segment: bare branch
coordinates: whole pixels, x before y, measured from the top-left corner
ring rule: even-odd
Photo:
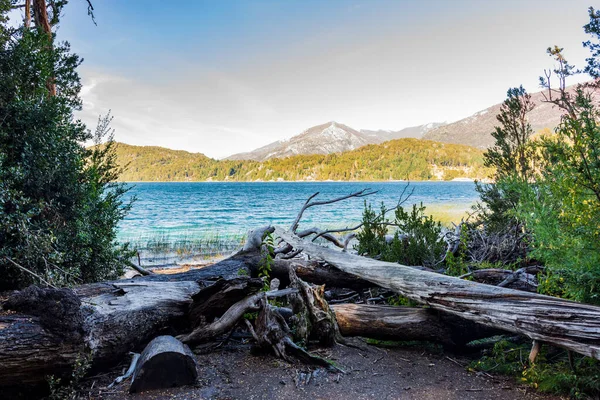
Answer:
[[[125,262],[126,264],[127,265],[132,268],[136,271],[140,273],[141,275],[145,276],[154,274],[155,273],[151,271],[144,268],[140,265],[135,265],[134,263],[130,262]]]
[[[6,256],[4,258],[16,267],[20,269],[37,278],[48,286],[56,289],[56,287],[49,282],[47,281],[39,275],[17,263],[10,258]]]
[[[86,0],[88,5],[87,13],[91,18],[93,23],[97,26],[94,13],[94,8],[91,2],[91,0]]]
[[[307,209],[314,206],[325,205],[330,204],[341,201],[351,198],[358,198],[367,196],[372,195],[379,191],[371,191],[369,187],[362,190],[343,196],[329,200],[311,202],[312,199],[319,195],[319,191],[310,196],[304,204],[290,228],[291,232],[295,233],[298,227],[299,222],[304,212]]]
[[[317,239],[321,237],[329,241],[338,247],[346,251],[349,243],[356,235],[352,233],[340,239],[331,234],[335,233],[350,232],[360,229],[365,223],[361,223],[355,226],[337,229],[323,230],[316,227],[310,228],[297,233],[297,236],[303,238],[313,234],[317,235],[312,239],[313,243]],[[377,193],[377,191],[371,191],[368,187],[359,192],[352,193],[352,194],[328,201],[314,202],[311,203],[310,200],[317,196],[318,192],[309,197],[302,208],[292,226],[292,229],[297,229],[299,221],[304,211],[311,206],[328,204],[343,200],[352,197],[362,197]],[[411,191],[407,194],[410,183],[406,183],[400,195],[397,203],[394,207],[383,209],[379,217],[383,219],[388,212],[398,210],[413,194],[415,189],[413,186]],[[390,226],[397,226],[397,224],[383,221],[381,225]]]
[[[287,254],[294,249],[293,248],[290,244],[284,243],[284,246],[276,248],[274,251],[274,253],[275,255],[280,254]]]
[[[140,357],[140,354],[131,352],[130,353],[132,356],[132,360],[130,365],[127,371],[124,375],[118,377],[106,388],[111,388],[117,384],[121,383],[122,382],[132,376],[134,372]]]
[[[298,233],[297,235],[302,238],[306,237],[312,234],[315,234],[329,241],[339,248],[343,248],[344,246],[342,242],[332,234],[315,227],[306,229]]]
[[[285,259],[284,260],[293,258],[295,257],[302,252],[302,249],[297,249],[289,253],[282,256],[281,255],[281,259]]]
[[[330,230],[323,231],[317,234],[312,240],[313,242],[318,238],[323,236],[324,235],[332,233],[339,233],[353,231],[358,229],[364,225],[365,224],[361,223],[356,226]]]

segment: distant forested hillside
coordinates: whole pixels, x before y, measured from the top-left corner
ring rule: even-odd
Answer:
[[[124,181],[249,181],[261,180],[265,181],[326,180],[450,180],[456,178],[486,178],[490,173],[483,165],[483,156],[480,150],[468,146],[413,139],[397,139],[377,145],[368,145],[349,152],[324,155],[301,155],[280,159],[271,159],[263,162],[231,160],[215,160],[198,153],[192,153],[158,147],[136,146],[119,143],[117,149],[118,163],[126,168],[120,179]]]

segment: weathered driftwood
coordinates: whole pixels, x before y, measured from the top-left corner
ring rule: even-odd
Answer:
[[[313,340],[325,345],[331,345],[341,338],[334,315],[323,296],[325,286],[311,286],[297,277],[293,270],[288,270],[290,287],[281,290],[277,289],[267,292],[259,292],[244,298],[227,309],[222,316],[207,324],[203,319],[199,319],[200,325],[190,333],[178,336],[181,341],[190,344],[199,344],[210,340],[231,330],[241,321],[246,313],[259,311],[254,327],[247,321],[248,328],[257,341],[258,345],[272,350],[277,356],[289,361],[291,354],[309,363],[317,359],[295,346],[293,340],[305,343]],[[267,303],[268,298],[284,297],[291,308],[274,307]],[[198,294],[196,298],[212,304],[211,298]],[[293,330],[289,328],[288,323],[293,324]],[[214,296],[218,296],[222,292],[217,292]],[[320,366],[322,361],[317,361]],[[203,291],[208,292],[210,288]]]
[[[388,340],[413,340],[434,341],[455,344],[450,340],[451,333],[449,328],[441,322],[437,316],[429,310],[422,308],[414,308],[379,305],[345,304],[337,304],[331,306],[336,315],[340,331],[343,336],[361,336],[375,339]]]
[[[194,297],[200,290],[213,284],[221,277],[231,280],[239,278],[239,273],[250,275],[252,264],[257,259],[254,251],[240,253],[209,267],[171,275],[154,274],[140,278],[78,286],[73,291],[66,289],[30,289],[20,292],[2,306],[6,311],[0,314],[0,386],[44,383],[48,375],[62,376],[68,375],[76,359],[91,353],[92,368],[96,368],[120,362],[128,352],[138,349],[160,333],[176,333],[190,325],[187,316]]]
[[[291,319],[295,326],[295,332],[294,337],[298,342],[307,343],[311,340],[315,340],[324,345],[332,345],[342,340],[341,334],[339,332],[336,320],[335,315],[324,298],[324,285],[310,285],[298,278],[294,272],[290,270],[290,286],[298,290],[298,294],[287,296],[294,315]]]
[[[394,263],[384,262],[344,253],[310,243],[282,229],[276,229],[276,234],[288,243],[314,258],[321,259],[345,272],[349,273],[394,291],[416,301],[459,317],[492,327],[524,335],[532,339],[553,344],[600,360],[600,307],[568,301],[556,298],[463,280],[457,278],[420,270]]]
[[[0,372],[0,386],[41,382],[49,375],[61,376],[68,373],[75,360],[91,352],[93,367],[119,362],[127,352],[148,341],[161,332],[170,330],[172,326],[181,325],[191,300],[191,296],[200,290],[201,285],[193,281],[173,282],[149,282],[136,280],[131,282],[114,282],[98,288],[97,294],[77,300],[74,310],[79,311],[82,318],[69,328],[60,322],[65,320],[63,315],[47,311],[45,316],[22,309],[18,310],[29,314],[16,314],[0,318]],[[57,289],[39,289],[47,294]],[[48,296],[40,296],[39,300],[42,304]]]
[[[498,332],[483,326],[451,316],[441,314],[434,310],[426,308],[418,308],[383,305],[349,304],[337,304],[331,306],[336,316],[340,332],[344,336],[359,336],[376,339],[402,341],[434,341],[453,347],[462,346],[473,340],[492,336]]]
[[[162,336],[158,336],[149,343],[141,354],[134,371],[130,389],[131,393],[149,390],[181,386],[195,383],[198,375],[195,358],[190,348],[171,336],[166,335]]]
[[[138,353],[132,353],[134,352],[130,353],[132,355],[132,359],[129,367],[127,371],[122,375],[118,377],[109,385],[108,384],[108,388],[112,388],[113,386],[117,385],[131,377],[134,373],[137,366],[138,360],[139,362],[140,354]]]

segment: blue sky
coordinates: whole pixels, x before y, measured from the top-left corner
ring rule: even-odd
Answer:
[[[112,109],[117,140],[132,144],[155,145],[204,153],[215,158],[249,150],[299,133],[310,126],[334,120],[359,129],[397,129],[430,122],[453,121],[502,101],[508,88],[522,84],[531,92],[537,91],[538,76],[552,64],[544,49],[555,44],[565,47],[567,58],[580,65],[587,54],[580,44],[586,37],[581,27],[586,23],[588,2],[577,0],[502,0],[472,1],[468,0],[260,1],[212,1],[94,0],[97,27],[87,16],[85,0],[70,0],[58,31],[59,38],[71,41],[73,50],[85,59],[80,71],[84,85],[84,109],[77,115],[92,127],[98,115]]]

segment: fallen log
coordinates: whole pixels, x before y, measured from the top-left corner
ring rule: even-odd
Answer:
[[[490,284],[501,287],[507,287],[513,289],[523,290],[533,292],[537,292],[537,288],[538,284],[536,274],[540,273],[543,269],[539,266],[528,266],[515,271],[494,268],[488,269],[476,270],[460,276],[459,278],[463,278],[470,277],[477,282]]]
[[[248,249],[211,266],[176,274],[154,274],[139,278],[79,286],[73,289],[43,289],[32,287],[13,296],[1,306],[6,310],[0,313],[0,386],[46,383],[47,376],[63,377],[68,376],[76,360],[90,354],[92,371],[118,363],[131,351],[138,351],[157,335],[190,332],[190,326],[197,327],[196,332],[188,333],[190,343],[206,341],[233,328],[244,314],[236,313],[233,305],[246,299],[262,287],[262,280],[250,278],[261,258],[256,250]],[[303,263],[291,260],[277,260],[274,269],[289,282],[290,271],[301,270]],[[362,281],[347,274],[333,272],[329,280],[345,275],[351,282]],[[283,294],[287,295],[295,291],[284,289]],[[309,275],[320,268],[310,269]],[[232,318],[222,318],[227,313]]]
[[[460,347],[471,341],[495,335],[498,331],[467,321],[461,320],[455,317],[443,315],[433,309],[392,306],[385,305],[348,304],[337,304],[331,306],[336,316],[340,332],[344,336],[359,336],[382,340],[407,341],[429,341],[438,342],[450,347]]]
[[[256,255],[253,251],[239,253],[227,259],[208,267],[171,275],[153,274],[145,277],[79,286],[74,289],[43,289],[32,287],[17,293],[1,305],[4,311],[0,311],[0,386],[45,383],[47,376],[63,377],[69,374],[75,361],[90,353],[92,370],[119,363],[127,353],[141,347],[159,334],[173,334],[188,327],[189,308],[194,296],[220,279],[235,280],[240,278],[239,273],[249,275]],[[222,305],[233,304],[240,294],[231,290],[232,297],[227,301],[221,299]]]
[[[412,340],[433,341],[455,345],[450,338],[450,329],[440,322],[439,318],[428,310],[423,308],[414,308],[379,305],[337,304],[331,306],[336,316],[340,332],[344,336],[359,336],[376,339],[405,341]]]
[[[79,312],[82,318],[68,330],[62,323],[64,316],[47,309],[45,315],[9,303],[9,308],[22,313],[0,317],[0,386],[43,382],[50,374],[59,377],[68,374],[75,360],[91,352],[93,368],[119,362],[125,354],[150,340],[161,332],[168,332],[175,326],[185,324],[183,319],[191,302],[191,296],[200,290],[202,285],[193,281],[171,282],[142,282],[136,280],[128,282],[113,282],[98,294],[79,299],[72,291],[71,296],[78,302],[74,304],[73,313]],[[56,289],[35,289],[42,294],[38,296],[40,304],[45,302]]]
[[[320,259],[341,270],[394,291],[410,299],[447,313],[495,328],[524,335],[534,340],[550,343],[600,360],[600,307],[574,302],[552,297],[473,282],[388,262],[384,262],[340,252],[335,250],[312,244],[278,227],[274,232],[284,241],[313,258]]]

